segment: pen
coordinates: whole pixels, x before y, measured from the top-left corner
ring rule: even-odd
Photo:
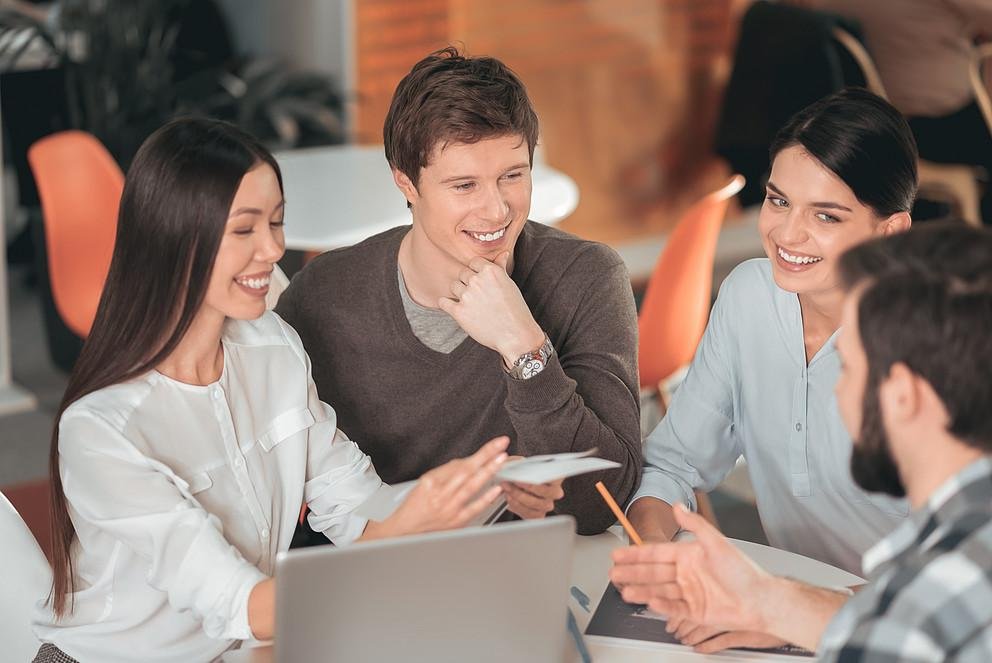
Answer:
[[[582,590],[575,586],[571,586],[570,591],[572,596],[587,613],[590,612],[589,603],[589,598]]]
[[[601,481],[595,484],[595,486],[609,507],[613,512],[633,543],[638,546],[644,544],[638,534],[624,514],[615,500]]]
[[[568,629],[571,634],[578,652],[581,658],[583,663],[592,663],[592,659],[572,611],[568,607]]]

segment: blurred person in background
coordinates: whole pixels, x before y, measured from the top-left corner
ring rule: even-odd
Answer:
[[[968,72],[976,38],[992,38],[992,0],[792,0],[793,4],[834,13],[856,20],[861,26],[866,43],[892,104],[907,117],[916,139],[920,156],[933,162],[971,164],[983,167],[992,180],[992,129],[987,124],[975,100]],[[981,207],[984,224],[992,224],[992,184],[987,184]]]

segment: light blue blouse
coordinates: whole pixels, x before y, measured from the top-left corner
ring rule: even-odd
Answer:
[[[641,486],[631,501],[650,495],[670,503],[681,501],[696,508],[692,489],[712,490],[729,474],[741,454],[746,459],[763,527],[772,546],[807,555],[860,575],[862,554],[897,526],[909,512],[906,501],[866,493],[855,485],[849,471],[851,440],[838,413],[833,388],[841,369],[833,335],[807,365],[799,297],[776,286],[767,258],[743,262],[724,281],[703,338],[685,379],[675,393],[667,415],[644,442],[645,465]]]

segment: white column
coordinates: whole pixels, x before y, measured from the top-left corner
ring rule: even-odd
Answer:
[[[7,283],[6,242],[0,243],[0,416],[36,408],[37,402],[33,394],[15,384],[12,378],[8,291]],[[4,187],[0,185],[0,238],[4,238]],[[0,155],[2,155],[2,118],[0,118]],[[0,184],[3,180],[3,168],[2,157],[0,157]]]

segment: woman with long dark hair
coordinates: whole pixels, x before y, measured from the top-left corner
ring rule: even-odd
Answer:
[[[469,459],[457,460],[428,473],[394,515],[380,523],[367,522],[352,511],[382,485],[368,457],[337,429],[334,409],[319,400],[311,378],[309,360],[294,330],[264,307],[270,276],[284,249],[282,180],[277,162],[255,139],[229,124],[205,119],[182,119],[167,124],[144,143],[130,168],[122,197],[114,255],[93,328],[71,376],[56,421],[50,456],[54,544],[52,593],[35,626],[43,645],[35,661],[209,661],[245,638],[272,638],[274,625],[274,563],[277,553],[288,548],[302,502],[309,504],[311,525],[337,544],[462,526],[482,511],[499,493],[498,486],[475,498],[505,458],[506,438],[494,439]]]
[[[859,574],[861,554],[898,523],[906,512],[905,504],[866,493],[853,483],[847,466],[852,444],[837,410],[832,390],[840,369],[835,343],[844,293],[835,265],[844,250],[869,238],[908,229],[917,182],[916,149],[906,120],[886,101],[862,89],[849,89],[822,99],[795,115],[779,133],[771,148],[772,167],[758,221],[767,258],[743,262],[725,279],[704,335],[685,380],[675,394],[666,417],[645,441],[646,464],[642,484],[630,507],[631,519],[649,539],[666,540],[677,531],[670,506],[678,501],[693,505],[693,489],[712,490],[731,471],[741,454],[746,458],[763,526],[772,545],[810,556]]]

